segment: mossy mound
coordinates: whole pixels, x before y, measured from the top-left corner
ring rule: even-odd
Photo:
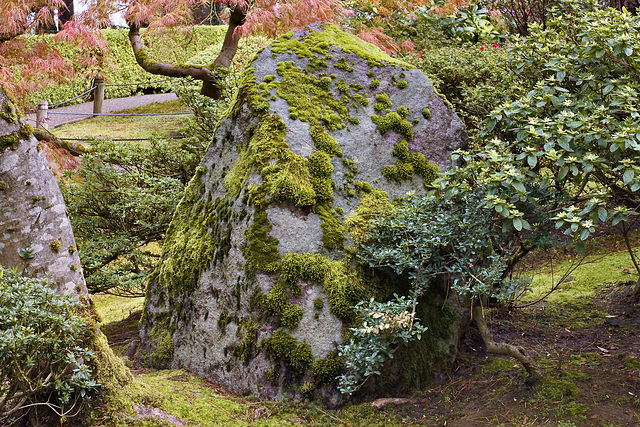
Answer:
[[[336,349],[348,334],[348,327],[355,321],[351,307],[367,297],[386,298],[405,289],[402,280],[371,278],[360,268],[353,254],[351,233],[362,232],[361,222],[345,220],[359,205],[375,210],[410,191],[421,192],[447,164],[450,151],[464,146],[466,139],[462,123],[439,97],[421,72],[334,26],[317,26],[282,37],[257,55],[251,67],[245,70],[242,85],[227,117],[220,123],[212,143],[175,214],[163,248],[163,261],[151,278],[142,324],[143,360],[157,367],[185,368],[235,392],[264,398],[316,396],[337,404],[339,399],[334,379],[344,367]],[[455,354],[455,330],[436,326],[420,348],[421,357],[438,361],[414,366],[385,385],[405,392],[448,366]],[[437,326],[439,318],[448,325],[457,317],[455,309],[434,303],[440,296],[432,295],[424,321]],[[426,109],[432,113],[427,119],[422,111]]]

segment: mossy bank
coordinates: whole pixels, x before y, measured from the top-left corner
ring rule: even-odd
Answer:
[[[377,204],[385,205],[409,191],[421,192],[448,163],[449,153],[467,143],[463,124],[438,96],[422,73],[335,27],[320,25],[282,37],[260,53],[243,75],[243,83],[228,114],[219,125],[213,141],[174,216],[163,249],[163,261],[151,278],[142,323],[143,361],[157,367],[184,368],[240,394],[250,394],[263,398],[314,396],[338,403],[334,379],[344,367],[336,348],[348,335],[348,326],[356,321],[350,308],[365,297],[388,298],[393,291],[403,292],[402,279],[370,277],[357,266],[351,236],[347,219],[361,205],[374,209]],[[402,373],[387,386],[406,391],[447,367],[455,353],[455,331],[438,327],[456,317],[455,309],[432,303],[423,316],[434,332],[424,340],[423,357],[433,360]]]

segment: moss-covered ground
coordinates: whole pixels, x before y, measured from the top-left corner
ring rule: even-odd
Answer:
[[[151,128],[154,135],[164,137],[175,136],[175,130],[184,127],[183,123],[189,115],[168,115],[128,116],[124,114],[149,114],[190,112],[188,108],[177,100],[160,103],[155,103],[135,108],[118,111],[123,116],[100,116],[69,124],[62,125],[55,128],[55,135],[60,138],[96,139],[105,138],[132,138],[149,138]]]

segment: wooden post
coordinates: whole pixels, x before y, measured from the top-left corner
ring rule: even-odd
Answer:
[[[95,84],[96,88],[94,89],[93,112],[94,115],[98,114],[102,114],[103,110],[104,92],[104,78],[102,74],[98,74],[95,80]]]
[[[48,101],[39,101],[36,116],[36,127],[42,129],[48,130],[49,127],[47,122],[48,120]]]

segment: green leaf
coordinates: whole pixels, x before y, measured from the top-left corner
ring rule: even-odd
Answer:
[[[565,166],[560,169],[560,170],[557,177],[559,181],[560,180],[563,180],[566,176],[569,170],[570,169],[566,166]]]
[[[512,185],[517,191],[524,193],[526,192],[526,190],[523,184],[519,181],[514,181],[513,180]]]
[[[580,233],[580,240],[584,241],[585,240],[589,237],[590,233],[591,232],[587,229],[582,229]]]
[[[634,176],[634,170],[632,169],[628,169],[624,172],[623,177],[623,181],[625,185],[626,185],[633,180]]]
[[[527,161],[530,167],[533,168],[537,165],[537,157],[534,155],[530,155],[527,157]]]
[[[523,227],[523,224],[521,219],[519,218],[514,218],[513,220],[513,224],[514,228],[518,231],[521,231]]]
[[[576,252],[580,255],[584,255],[585,253],[585,249],[584,242],[580,241],[579,241],[575,243],[575,248]]]
[[[631,56],[633,53],[633,49],[631,47],[627,47],[624,49],[626,56]]]
[[[556,75],[556,77],[559,82],[563,81],[566,75],[565,71],[558,71]]]
[[[607,212],[605,208],[601,207],[599,207],[598,212],[598,216],[601,222],[605,222],[607,218]]]

